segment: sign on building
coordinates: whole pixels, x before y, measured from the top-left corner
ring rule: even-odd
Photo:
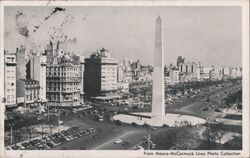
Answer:
[[[24,103],[24,97],[17,97],[17,104],[20,103]]]

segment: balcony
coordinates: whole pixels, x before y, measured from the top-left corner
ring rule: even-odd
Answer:
[[[45,62],[41,62],[41,66],[47,66],[47,63]]]
[[[17,62],[9,62],[7,61],[5,62],[6,66],[16,66]]]

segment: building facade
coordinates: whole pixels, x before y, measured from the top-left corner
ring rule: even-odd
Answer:
[[[178,68],[174,67],[171,65],[167,66],[164,67],[165,81],[165,85],[174,85],[179,83],[180,79],[180,74]]]
[[[26,79],[26,55],[25,53],[26,49],[25,47],[21,45],[21,47],[19,48],[17,48],[16,53],[16,58],[17,62],[16,69],[16,78],[17,80],[22,79]]]
[[[140,76],[141,69],[141,65],[139,60],[137,60],[137,61],[132,63],[131,66],[131,68],[133,80],[139,80],[141,75]]]
[[[236,67],[236,77],[238,78],[242,78],[242,67]]]
[[[124,69],[122,65],[120,63],[117,67],[117,82],[120,83],[124,82]]]
[[[220,72],[223,79],[226,79],[230,77],[230,68],[225,66],[223,66],[220,68]]]
[[[85,95],[84,90],[84,70],[85,72],[84,68],[85,60],[84,62],[85,57],[84,56],[80,56],[80,73],[81,77],[80,88],[80,97],[83,102],[84,98],[84,93]]]
[[[46,104],[47,101],[46,96],[46,65],[47,65],[46,61],[46,57],[45,55],[42,55],[38,56],[34,56],[30,58],[30,77],[31,79],[39,81],[40,86],[39,99],[40,100],[42,104]]]
[[[110,52],[104,48],[99,51],[93,53],[90,57],[85,59],[85,66],[84,77],[85,75],[84,82],[84,91],[86,96],[89,97],[106,96],[111,95],[117,91],[117,59],[116,59],[112,57]]]
[[[178,65],[178,67],[180,75],[180,81],[182,82],[199,81],[201,78],[200,74],[201,72],[201,66],[199,62],[179,62]],[[185,59],[181,60],[184,61],[184,60]]]
[[[82,71],[81,66],[80,64],[73,64],[73,60],[71,57],[67,55],[62,55],[64,56],[59,56],[55,59],[53,63],[47,65],[46,76],[46,86],[48,105],[53,106],[79,106],[81,101],[80,92],[81,92],[81,88],[80,88],[82,80],[81,71]]]
[[[211,80],[211,74],[213,70],[213,67],[201,67],[201,71],[200,76],[201,76],[201,80]]]
[[[39,81],[30,79],[21,79],[17,80],[17,96],[19,99],[18,103],[22,106],[28,108],[35,107],[39,106],[40,102],[39,97],[40,86]]]
[[[8,51],[4,51],[4,60],[5,64],[4,65],[4,90],[5,102],[6,108],[12,107],[16,107],[17,106],[16,101],[16,63],[16,54],[12,54],[7,52]]]
[[[185,62],[185,58],[181,57],[183,56],[178,56],[177,61],[177,67],[179,67],[179,65],[184,63]]]

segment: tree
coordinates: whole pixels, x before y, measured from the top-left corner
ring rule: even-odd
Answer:
[[[26,126],[28,127],[24,127],[24,129],[29,135],[29,139],[31,140],[33,132],[35,128],[35,126]]]
[[[116,119],[115,124],[120,126],[121,124],[122,126],[122,122],[119,120],[117,120]]]

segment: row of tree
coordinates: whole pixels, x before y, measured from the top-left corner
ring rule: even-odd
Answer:
[[[213,85],[217,85],[222,84],[227,82],[231,82],[231,83],[235,84],[240,81],[238,80],[240,79],[229,79],[225,80],[219,80],[211,81],[213,80],[198,81],[186,82],[182,82],[178,84],[174,85],[168,85],[165,90],[166,92],[166,94],[171,94],[175,95],[180,92],[184,93],[186,91],[190,91],[191,89],[194,90],[205,88]]]
[[[238,104],[242,104],[242,89],[239,90],[234,93],[230,93],[226,98],[223,99],[225,100],[223,100],[225,104],[228,108],[232,106],[231,105],[235,104],[240,105]]]

